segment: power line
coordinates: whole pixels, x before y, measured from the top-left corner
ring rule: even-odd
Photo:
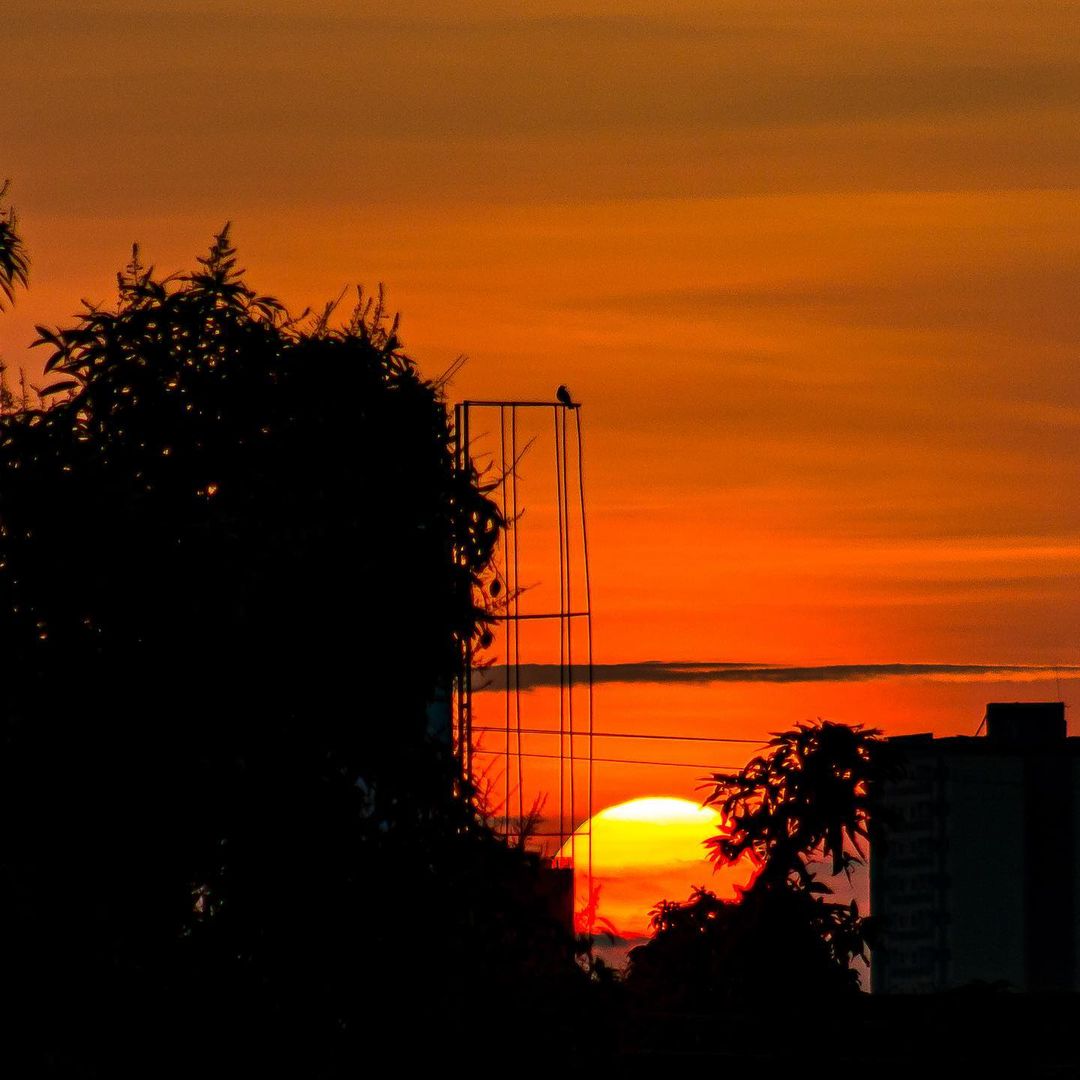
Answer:
[[[715,771],[738,771],[741,766],[643,759],[632,759],[601,757],[593,757],[593,762],[635,765],[691,768]],[[539,758],[553,760],[562,760],[559,754],[548,754],[533,752],[520,752],[521,757]],[[502,756],[501,751],[486,751],[478,746],[475,752],[482,755]]]
[[[765,742],[761,740],[740,738],[679,735],[669,735],[600,731],[593,731],[593,737],[603,737],[660,741],[746,744],[764,747]],[[520,728],[521,734],[531,734],[556,736],[560,734],[558,730],[542,728]],[[480,732],[503,732],[503,728],[492,726],[475,726],[472,730]]]

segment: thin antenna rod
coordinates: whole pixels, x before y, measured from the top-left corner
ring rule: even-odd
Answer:
[[[456,739],[455,749],[462,764],[463,773],[468,777],[465,771],[466,753],[464,738],[464,724],[466,683],[471,687],[472,679],[471,665],[465,640],[459,643],[461,670],[457,673],[453,723],[456,729],[451,732],[452,745]],[[455,427],[454,434],[455,466],[459,478],[465,478],[464,417],[466,406],[459,404],[455,406]],[[459,566],[463,563],[460,542],[455,538],[454,560]]]
[[[565,620],[567,639],[567,651],[569,662],[567,667],[568,693],[569,786],[570,790],[570,817],[571,857],[573,861],[576,853],[576,815],[577,811],[575,793],[574,698],[573,663],[574,658],[572,629],[573,622],[568,616]],[[564,611],[569,612],[573,606],[572,574],[573,570],[570,541],[571,509],[569,494],[569,476],[567,456],[567,413],[564,407],[562,411],[561,440],[565,553],[566,567],[566,595]]]
[[[519,538],[518,525],[520,513],[518,500],[517,471],[519,458],[517,446],[517,408],[511,405],[511,478],[513,525],[513,566],[514,570],[513,595],[514,678],[515,714],[518,753],[517,764],[519,822],[524,823],[523,798],[523,765],[521,753],[522,735],[521,700],[520,647],[520,613]]]
[[[569,606],[566,600],[566,579],[564,523],[563,465],[560,453],[560,406],[553,405],[554,447],[556,478],[557,526],[559,578],[559,644],[560,654],[559,677],[559,757],[558,774],[560,851],[562,847],[565,817],[564,784],[565,720],[566,674],[573,657],[568,660],[566,645],[566,622],[565,613]]]
[[[505,407],[500,406],[499,411],[500,433],[500,485],[502,489],[503,541],[502,545],[503,583],[508,586],[509,582],[507,545],[509,541],[509,530],[507,524],[507,496],[505,479],[507,466],[506,449],[506,424]],[[508,840],[510,833],[511,793],[511,762],[510,758],[511,706],[510,684],[508,679],[504,696],[505,728],[504,807],[504,835]],[[509,663],[509,631],[505,634],[504,648]]]
[[[577,441],[578,483],[581,517],[581,528],[584,570],[586,622],[588,672],[587,677],[587,714],[588,736],[587,775],[588,845],[587,890],[588,904],[592,905],[593,873],[592,820],[594,809],[593,793],[594,767],[594,649],[591,610],[591,584],[589,550],[585,503],[583,445],[580,410],[574,412]],[[589,947],[591,952],[592,939],[590,927]]]
[[[472,689],[470,678],[462,692],[462,738],[464,742],[464,752],[465,774],[471,783],[473,779],[473,752],[471,724]],[[462,465],[463,475],[467,478],[471,478],[470,410],[466,405],[463,411],[463,448]],[[465,671],[472,672],[472,638],[467,638],[464,644],[465,654]]]

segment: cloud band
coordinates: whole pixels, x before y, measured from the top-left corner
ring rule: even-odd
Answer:
[[[669,684],[853,682],[895,678],[917,678],[957,681],[1032,681],[1055,678],[1068,679],[1080,678],[1080,666],[998,665],[928,663],[910,663],[791,666],[757,663],[643,661],[639,662],[592,665],[593,683]],[[567,678],[559,664],[521,664],[510,685],[525,691],[559,686]],[[473,678],[474,692],[506,690],[508,668],[504,665],[493,665],[476,671]],[[589,674],[588,665],[575,664],[568,670],[575,684],[587,681]]]

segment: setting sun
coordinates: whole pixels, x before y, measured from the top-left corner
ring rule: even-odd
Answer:
[[[673,797],[642,797],[599,810],[562,848],[560,856],[573,859],[576,871],[576,909],[580,914],[588,909],[588,865],[591,845],[593,889],[597,904],[592,916],[595,926],[612,929],[625,938],[648,933],[649,911],[661,899],[684,900],[694,886],[704,886],[724,897],[733,896],[735,887],[747,883],[750,868],[743,864],[714,871],[704,844],[722,826],[719,812],[686,799]]]

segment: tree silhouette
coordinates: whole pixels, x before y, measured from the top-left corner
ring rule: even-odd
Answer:
[[[25,246],[17,229],[17,220],[14,208],[3,205],[11,182],[5,181],[0,187],[0,312],[14,300],[16,286],[28,286],[29,259]],[[16,400],[8,384],[6,375],[7,367],[0,355],[0,414],[12,410]],[[22,389],[21,400],[27,401],[25,378],[20,372]]]
[[[651,913],[652,940],[632,950],[628,984],[637,997],[663,1009],[712,1008],[768,999],[799,1000],[811,995],[845,993],[857,987],[857,978],[849,966],[848,937],[859,914],[847,905],[823,904],[806,890],[794,888],[771,889],[756,887],[747,890],[735,901],[724,900],[704,888],[695,889],[687,902],[663,901]]]
[[[829,859],[833,876],[863,861],[874,783],[883,775],[883,747],[880,730],[821,721],[815,724],[798,724],[795,729],[775,735],[768,745],[770,752],[755,757],[737,773],[714,773],[714,786],[704,803],[718,807],[725,821],[725,832],[708,840],[712,859],[729,866],[748,853],[759,868],[759,874],[773,885],[788,880],[808,888],[815,880],[809,864],[815,855]]]
[[[876,783],[892,769],[879,731],[821,721],[778,734],[768,743],[769,752],[756,757],[737,773],[715,773],[706,803],[717,806],[724,819],[723,833],[706,841],[717,864],[730,865],[749,854],[757,869],[752,883],[732,902],[699,888],[685,903],[663,901],[652,913],[653,940],[632,952],[628,983],[637,990],[679,1006],[705,1002],[730,1003],[749,997],[798,997],[858,990],[858,977],[850,965],[857,956],[865,960],[872,927],[854,900],[846,905],[824,899],[832,890],[815,876],[814,861],[827,858],[833,874],[848,872],[863,860]]]
[[[29,259],[23,242],[17,230],[17,220],[14,208],[3,205],[11,182],[5,181],[0,187],[0,310],[4,310],[5,300],[10,303],[14,298],[15,287],[19,285],[26,287],[28,283]]]
[[[10,980],[21,986],[24,1025],[65,1069],[115,1074],[115,1061],[137,1032],[211,1073],[228,1067],[213,1046],[233,1047],[235,1069],[280,1061],[290,1046],[313,1076],[393,1029],[384,1016],[406,1008],[423,985],[435,1030],[468,1009],[480,984],[509,1010],[530,987],[573,970],[571,946],[538,903],[537,862],[501,846],[478,820],[449,749],[427,736],[427,709],[486,620],[479,588],[502,522],[474,472],[456,470],[446,410],[437,388],[420,377],[379,297],[364,298],[339,326],[333,308],[298,319],[245,284],[226,225],[193,273],[159,278],[134,255],[121,275],[116,309],[89,307],[67,328],[38,328],[50,379],[39,405],[0,416],[0,654],[4,659],[0,787],[7,842],[0,863],[9,915],[0,934]]]

